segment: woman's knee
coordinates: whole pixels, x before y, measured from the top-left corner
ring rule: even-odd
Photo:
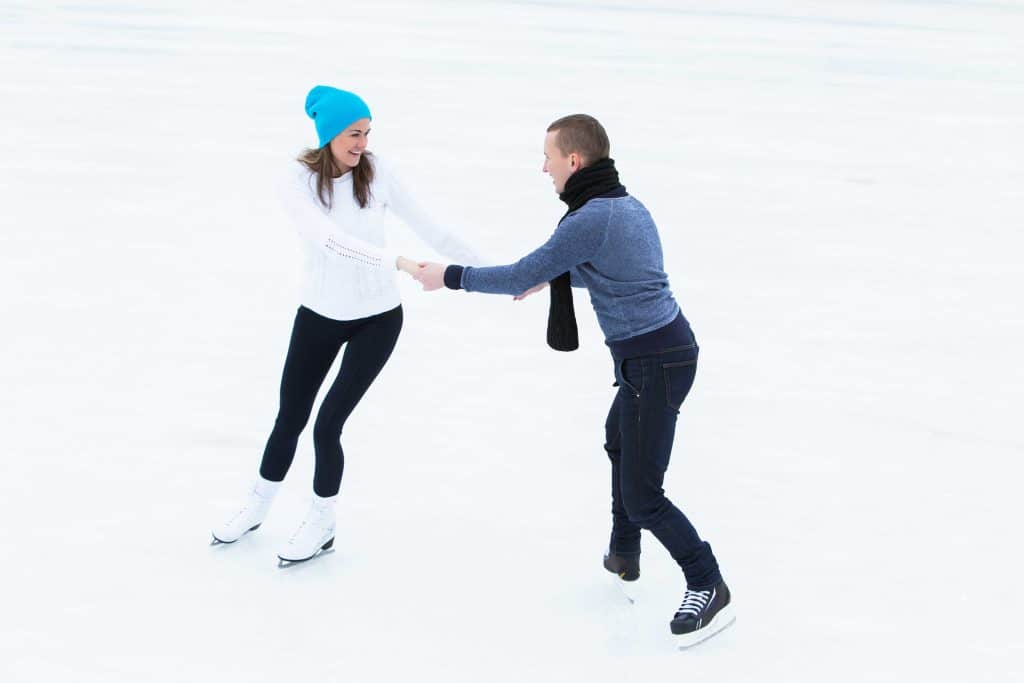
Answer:
[[[344,418],[319,416],[315,424],[313,433],[314,443],[318,448],[324,445],[336,444],[339,442],[345,422]]]
[[[310,410],[281,409],[275,420],[274,431],[278,436],[285,437],[298,437],[307,425],[310,414]]]

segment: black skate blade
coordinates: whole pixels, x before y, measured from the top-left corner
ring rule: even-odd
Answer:
[[[303,565],[321,556],[335,552],[333,549],[319,550],[315,554],[308,558],[296,560],[287,560],[278,556],[278,568],[283,569]]]
[[[285,568],[295,565],[304,563],[319,556],[333,552],[333,547],[335,538],[333,537],[322,545],[320,549],[310,557],[298,560],[287,560],[279,556],[278,569]]]

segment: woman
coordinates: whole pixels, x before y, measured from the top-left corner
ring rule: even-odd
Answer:
[[[214,543],[231,543],[261,525],[294,457],[298,437],[308,421],[317,393],[341,346],[347,344],[339,372],[322,403],[314,427],[315,469],[312,503],[307,514],[278,555],[282,562],[304,561],[333,546],[336,502],[345,461],[339,439],[344,423],[390,357],[404,320],[394,271],[415,272],[418,264],[387,250],[385,212],[391,210],[438,251],[455,260],[480,261],[475,253],[450,233],[433,223],[411,198],[389,167],[366,150],[372,114],[364,101],[354,93],[317,85],[307,95],[305,111],[314,121],[320,147],[304,151],[283,186],[282,199],[303,240],[307,255],[301,306],[296,315],[282,377],[279,412],[264,452],[259,474],[245,502],[237,512],[213,530]]]

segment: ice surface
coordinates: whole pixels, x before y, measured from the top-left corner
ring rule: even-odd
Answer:
[[[1022,669],[1019,531],[1022,385],[1024,6],[1016,2],[389,2],[111,2],[0,2],[0,314],[2,602],[0,677],[5,681],[1009,681]],[[497,262],[510,262],[544,240],[564,210],[541,171],[543,129],[558,116],[583,110],[604,121],[624,184],[650,208],[660,228],[673,287],[701,342],[701,368],[683,413],[666,489],[713,545],[736,599],[737,625],[692,651],[676,652],[667,625],[685,586],[667,554],[647,536],[637,604],[629,606],[600,567],[610,519],[603,422],[612,394],[611,364],[585,294],[577,292],[582,348],[560,355],[545,347],[546,294],[525,300],[446,292],[427,294],[403,280],[406,325],[394,358],[349,422],[336,551],[302,567],[277,570],[275,552],[303,514],[313,469],[309,434],[269,520],[235,546],[210,548],[208,528],[244,495],[276,412],[277,386],[294,312],[300,253],[271,190],[285,163],[315,137],[301,102],[317,82],[361,92],[375,112],[371,148],[399,163],[421,200]],[[413,258],[437,257],[402,228],[396,242]]]

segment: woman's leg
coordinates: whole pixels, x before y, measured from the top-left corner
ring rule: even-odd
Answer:
[[[314,442],[316,457],[314,492],[320,497],[331,497],[338,493],[343,472],[344,457],[340,439],[345,422],[388,360],[396,344],[403,323],[403,314],[400,306],[390,311],[377,315],[363,323],[353,332],[344,352],[339,374],[325,397],[314,426]]]
[[[283,480],[293,460],[298,438],[308,421],[316,395],[340,348],[343,341],[344,324],[321,316],[304,307],[300,307],[296,315],[280,387],[280,406],[274,427],[266,445],[260,469],[260,476],[271,481]]]

